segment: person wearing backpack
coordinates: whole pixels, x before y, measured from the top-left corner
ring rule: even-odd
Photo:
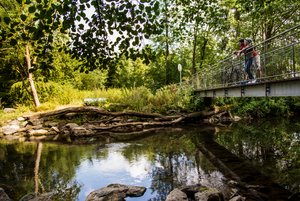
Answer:
[[[256,78],[260,79],[262,75],[262,73],[260,61],[260,55],[259,51],[254,48],[252,55],[253,57],[253,65],[255,70],[256,68]]]
[[[239,43],[240,47],[239,50],[234,52],[237,56],[239,56],[244,53],[245,59],[244,71],[246,72],[246,80],[249,79],[250,79],[249,83],[253,83],[257,80],[255,80],[253,75],[251,71],[251,67],[253,63],[253,53],[254,47],[252,46],[251,45],[252,40],[250,39],[243,39],[245,38],[241,39],[240,38]]]

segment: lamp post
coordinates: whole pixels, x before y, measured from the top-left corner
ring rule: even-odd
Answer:
[[[181,74],[182,70],[182,65],[180,64],[178,64],[178,70],[180,74],[180,87],[182,82],[181,76],[182,78]]]

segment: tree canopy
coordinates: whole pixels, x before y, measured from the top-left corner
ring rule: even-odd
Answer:
[[[257,43],[267,39],[298,24],[300,5],[298,1],[287,0],[261,1],[231,0],[211,0],[202,2],[193,0],[92,0],[3,0],[0,4],[0,56],[1,88],[6,89],[2,93],[8,93],[13,84],[22,81],[24,86],[34,97],[35,105],[39,103],[34,81],[48,81],[52,79],[58,82],[62,81],[62,77],[75,78],[76,69],[87,72],[97,69],[106,69],[103,85],[110,86],[132,87],[137,83],[129,80],[139,80],[138,83],[153,83],[154,89],[161,87],[165,84],[171,84],[179,81],[177,66],[180,62],[183,66],[183,78],[188,78],[200,69],[208,66],[227,55],[236,47],[237,38],[244,37],[251,37]],[[139,58],[145,63],[129,67],[133,61],[122,62],[122,60]],[[128,74],[130,67],[133,74]],[[127,83],[136,83],[132,85]]]

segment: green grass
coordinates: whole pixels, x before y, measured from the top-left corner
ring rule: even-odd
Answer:
[[[142,112],[155,112],[164,114],[171,110],[181,111],[185,111],[189,110],[191,104],[190,91],[188,90],[180,90],[177,85],[171,85],[163,88],[154,93],[146,87],[141,87],[129,89],[115,89],[117,88],[109,89],[83,90],[75,89],[69,85],[57,86],[56,83],[50,87],[48,86],[42,90],[42,94],[39,94],[41,101],[41,105],[37,108],[35,108],[29,98],[24,92],[22,95],[23,96],[20,100],[28,100],[23,103],[17,103],[16,112],[5,114],[0,111],[0,124],[10,119],[13,119],[28,113],[41,112],[49,111],[66,107],[83,106],[85,98],[106,98],[107,101],[95,106],[101,107],[104,109],[111,111],[130,110]]]
[[[0,110],[0,126],[6,125],[7,121],[18,118],[19,117],[23,116],[27,114],[29,115],[33,113],[31,109],[30,111],[30,108],[26,106],[20,105],[19,105],[15,107],[16,111],[14,112],[8,113],[4,113],[4,111],[2,110]]]

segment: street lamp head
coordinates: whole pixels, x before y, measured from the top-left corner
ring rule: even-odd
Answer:
[[[178,64],[178,71],[182,71],[182,65],[180,64]]]

